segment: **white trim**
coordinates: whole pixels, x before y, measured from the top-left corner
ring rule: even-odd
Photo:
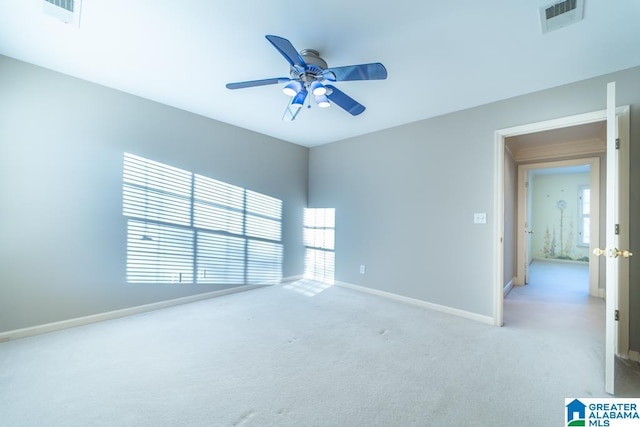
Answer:
[[[515,277],[514,276],[503,288],[503,294],[505,298],[513,288],[514,286]]]
[[[504,197],[505,189],[504,180],[505,158],[505,143],[504,139],[506,134],[501,134],[500,131],[495,131],[495,139],[494,154],[496,163],[494,179],[494,220],[493,224],[494,230],[493,248],[494,252],[493,280],[495,284],[493,299],[493,324],[499,327],[503,327],[504,295],[504,241]]]
[[[606,119],[606,109],[597,111],[554,119],[541,122],[533,123],[497,130],[496,133],[504,137],[508,137],[557,129],[602,121]]]
[[[619,184],[618,154],[616,151],[617,121],[615,107],[616,86],[615,82],[609,82],[607,86],[607,125],[606,129],[607,147],[605,197],[605,231],[605,249],[619,248],[618,243],[619,236],[613,233],[615,224],[620,224],[618,216]],[[613,395],[615,391],[615,356],[617,352],[618,334],[618,322],[613,318],[618,305],[619,272],[618,267],[619,263],[617,259],[610,256],[605,256],[605,285],[607,297],[605,299],[605,392]],[[626,224],[621,224],[624,230]]]
[[[379,290],[344,282],[335,281],[335,285],[370,294],[401,302],[410,304],[461,317],[481,322],[486,324],[493,325],[495,320],[492,317],[453,308],[417,299],[403,296]]]
[[[59,321],[0,333],[0,342],[4,342],[17,339],[61,330],[103,321],[151,311],[226,295],[250,290],[263,287],[262,285],[246,285],[222,290],[194,295],[132,307],[76,318]]]
[[[534,256],[533,261],[547,262],[554,263],[576,264],[577,265],[586,265],[587,263],[586,261],[568,260],[563,259],[547,258],[541,258],[535,257]]]
[[[619,236],[619,244],[621,249],[630,249],[629,242],[629,229],[630,219],[629,214],[630,192],[629,188],[630,170],[630,106],[622,106],[616,108],[616,114],[619,121],[617,127],[618,133],[617,137],[621,139],[621,145],[619,151],[619,171],[620,207],[618,221],[621,224],[626,224]],[[618,308],[620,311],[620,320],[618,323],[618,355],[624,358],[628,356],[630,338],[629,309],[629,259],[621,258],[619,265],[619,271],[620,277],[618,295]]]
[[[629,350],[628,355],[630,360],[637,362],[640,362],[640,352]]]
[[[604,299],[606,296],[606,289],[602,288],[598,288],[598,294],[597,296]]]

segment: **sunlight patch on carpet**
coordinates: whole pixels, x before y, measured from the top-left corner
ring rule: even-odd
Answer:
[[[311,297],[316,295],[331,287],[333,285],[326,283],[316,281],[307,279],[302,279],[287,284],[283,286],[283,288]]]

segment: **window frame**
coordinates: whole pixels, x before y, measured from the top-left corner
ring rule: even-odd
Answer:
[[[329,284],[334,284],[335,280],[335,208],[304,208],[303,238],[305,247],[305,269],[304,278],[314,280]]]
[[[590,212],[592,207],[591,204],[591,192],[590,185],[582,185],[578,187],[578,235],[579,237],[578,241],[577,246],[582,247],[590,247],[590,223],[591,217]],[[588,192],[589,196],[588,205],[589,205],[587,214],[585,212],[585,192]],[[589,220],[589,224],[585,231],[585,226],[584,222],[585,218]],[[585,241],[585,235],[589,237],[589,239]]]

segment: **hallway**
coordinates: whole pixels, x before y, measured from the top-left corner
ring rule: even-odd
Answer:
[[[515,286],[505,298],[504,313],[505,328],[516,327],[520,330],[531,335],[531,339],[539,340],[549,346],[550,350],[570,354],[567,369],[575,369],[577,374],[599,384],[604,384],[605,299],[588,296],[588,264],[536,260],[530,266],[529,284],[525,286]],[[640,397],[640,364],[626,360],[618,360],[616,364],[616,397]]]

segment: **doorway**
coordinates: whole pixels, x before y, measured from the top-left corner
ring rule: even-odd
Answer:
[[[590,255],[600,240],[600,157],[521,164],[517,166],[518,175],[516,217],[517,229],[525,231],[517,233],[515,289],[505,297],[505,322],[509,325],[526,325],[532,322],[549,333],[550,341],[559,331],[580,325],[580,330],[587,334],[590,340],[580,341],[580,345],[592,346],[604,336],[604,299],[591,297],[605,296],[598,292],[599,259]],[[505,189],[513,187],[505,185]]]
[[[509,266],[505,264],[505,251],[512,242],[509,238],[509,232],[515,237],[516,224],[512,230],[505,229],[506,212],[505,207],[509,205],[508,195],[505,194],[505,174],[509,174],[508,159],[509,152],[505,143],[508,137],[525,136],[548,131],[562,131],[572,127],[601,122],[608,119],[607,111],[613,110],[614,120],[617,116],[620,147],[618,156],[624,159],[619,168],[620,192],[628,195],[628,181],[629,177],[628,162],[629,138],[629,106],[604,110],[508,128],[495,131],[494,157],[496,166],[494,178],[494,207],[495,217],[494,230],[495,234],[494,247],[494,323],[498,326],[503,326],[504,295],[508,276],[506,272]],[[629,329],[628,314],[628,266],[623,263],[619,273],[620,283],[617,297],[619,310],[619,320],[614,338],[617,343],[615,352],[623,358],[628,358]],[[541,154],[540,161],[548,161],[559,158],[567,158],[580,156],[589,157],[590,153],[577,150],[569,144],[564,144],[553,154]],[[628,245],[628,196],[625,206],[621,207],[619,213],[622,226],[620,235],[621,245]],[[537,147],[531,147],[528,152],[535,152]],[[621,199],[621,203],[626,201]]]
[[[605,283],[602,279],[603,261],[590,256],[599,245],[602,226],[600,218],[604,217],[600,194],[600,188],[602,179],[600,165],[604,158],[604,153],[592,153],[600,156],[595,157],[522,164],[518,165],[518,173],[516,223],[517,230],[525,231],[516,233],[516,263],[514,285],[524,285],[528,283],[528,267],[532,261],[545,259],[584,262],[588,263],[588,295],[604,297],[604,290],[599,288],[599,283]],[[600,135],[599,129],[595,135]]]

